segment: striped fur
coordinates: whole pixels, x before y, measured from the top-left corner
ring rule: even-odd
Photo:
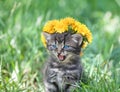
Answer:
[[[43,73],[44,75],[43,79],[45,87],[46,92],[73,92],[71,91],[75,88],[75,84],[80,81],[82,73],[82,66],[80,62],[80,58],[79,54],[81,49],[82,39],[81,35],[75,34],[73,35],[70,33],[56,34],[58,33],[54,34],[43,33],[46,39],[47,43],[47,49],[48,49],[50,53],[49,58],[48,58],[46,63],[45,66]]]

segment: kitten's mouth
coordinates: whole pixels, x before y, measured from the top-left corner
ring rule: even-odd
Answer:
[[[60,54],[58,54],[58,57],[60,61],[61,61],[65,60],[65,56]]]

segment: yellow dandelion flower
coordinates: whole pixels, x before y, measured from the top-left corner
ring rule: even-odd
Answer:
[[[84,36],[86,35],[84,34],[86,34],[88,30],[85,25],[81,24],[78,29],[77,33],[79,33]]]
[[[85,48],[88,44],[88,42],[84,41],[83,42],[82,48]]]
[[[75,21],[73,18],[68,17],[60,20],[63,24],[68,26],[72,25]]]
[[[50,21],[43,27],[43,31],[51,34],[56,33],[63,33],[67,31],[69,31],[69,29],[73,29],[71,30],[75,32],[72,33],[78,33],[82,35],[84,39],[83,42],[82,48],[85,48],[88,44],[89,43],[93,42],[92,41],[92,35],[90,31],[87,27],[86,25],[82,24],[78,21],[70,17],[65,18],[60,20],[54,20]],[[44,37],[45,36],[41,36],[42,41],[45,46],[46,44],[46,42],[44,41],[46,41]]]
[[[77,21],[76,21],[71,25],[73,30],[75,31],[79,31],[79,29],[81,25],[81,23]]]
[[[43,34],[41,34],[41,40],[44,46],[46,47],[46,40]]]
[[[67,25],[63,25],[65,24],[59,21],[58,24],[55,25],[55,31],[58,33],[62,33],[68,30],[68,26]]]
[[[88,42],[91,43],[92,41],[92,36],[90,35],[93,35],[89,32],[85,34],[85,38],[86,37]]]
[[[56,20],[52,20],[54,21],[50,21],[43,27],[43,31],[51,34],[54,33],[55,33],[54,26],[55,28],[55,25],[60,21]]]

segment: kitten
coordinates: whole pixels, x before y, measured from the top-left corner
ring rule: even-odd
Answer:
[[[43,79],[45,87],[45,91],[48,92],[73,92],[71,91],[75,88],[75,84],[80,81],[83,70],[82,71],[82,66],[80,62],[80,58],[79,54],[81,50],[82,41],[83,39],[81,35],[79,34],[73,34],[69,32],[66,32],[61,34],[59,33],[49,34],[45,32],[43,32],[44,37],[45,36],[47,43],[47,49],[49,50],[50,54],[50,55],[48,59],[43,72],[44,76]]]

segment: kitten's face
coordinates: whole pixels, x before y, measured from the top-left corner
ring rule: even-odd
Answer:
[[[58,59],[58,61],[63,61],[67,59],[68,58],[72,57],[72,55],[77,54],[81,53],[80,52],[82,41],[82,36],[79,34],[75,34],[71,35],[70,33],[66,33],[58,34],[60,33],[50,34],[43,32],[44,37],[45,36],[47,43],[47,48],[51,53],[51,54],[55,56],[56,59]]]

